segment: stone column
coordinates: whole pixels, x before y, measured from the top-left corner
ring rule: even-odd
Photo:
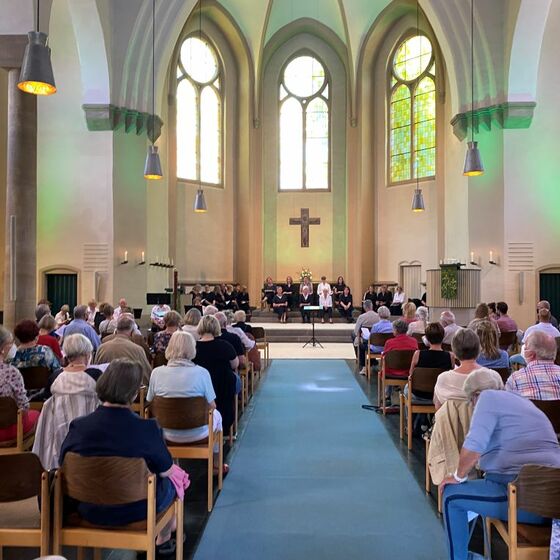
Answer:
[[[36,304],[36,234],[37,212],[37,100],[35,96],[21,92],[17,87],[20,71],[17,67],[9,70],[8,85],[7,189],[6,198],[6,239],[4,307],[4,325],[12,329],[18,321],[25,318],[34,318],[34,311]]]

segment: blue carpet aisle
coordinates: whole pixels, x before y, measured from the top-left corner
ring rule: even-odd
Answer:
[[[203,535],[195,556],[195,560],[278,559],[286,560],[343,559],[393,559],[436,560],[446,558],[443,529],[423,492],[396,450],[378,415],[360,408],[366,399],[344,361],[332,360],[274,360],[256,397],[255,409],[232,462],[232,467]]]

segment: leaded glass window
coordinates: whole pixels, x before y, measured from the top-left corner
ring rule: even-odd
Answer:
[[[428,38],[422,35],[416,35],[402,42],[398,47],[392,61],[390,75],[389,131],[390,137],[389,171],[390,181],[392,183],[435,176],[436,150],[436,111],[435,66],[433,48]]]
[[[181,46],[177,68],[176,122],[177,126],[177,178],[218,185],[222,183],[222,146],[223,142],[222,115],[223,92],[219,60],[213,47],[202,37],[188,37]]]
[[[280,177],[279,190],[325,190],[329,188],[330,137],[329,96],[329,85],[324,66],[315,57],[304,55],[292,59],[286,66],[282,74],[279,89]]]

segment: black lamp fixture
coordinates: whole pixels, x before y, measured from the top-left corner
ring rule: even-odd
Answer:
[[[160,180],[163,176],[162,169],[158,149],[155,145],[155,140],[153,130],[152,131],[151,144],[148,148],[145,164],[144,175],[145,179],[152,180]],[[150,117],[152,129],[155,128],[155,47],[155,0],[152,0],[152,113]]]
[[[28,32],[28,43],[25,50],[18,84],[18,88],[24,92],[36,95],[48,96],[56,93],[57,89],[55,84],[51,61],[51,51],[47,44],[48,37],[47,34],[39,31],[40,0],[37,0],[36,19],[36,30]]]
[[[468,147],[465,160],[463,175],[471,177],[481,175],[484,173],[484,169],[481,158],[480,152],[478,148],[478,142],[474,141],[474,0],[471,0],[471,139],[468,143]]]

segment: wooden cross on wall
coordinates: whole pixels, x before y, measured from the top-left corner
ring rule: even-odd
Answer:
[[[300,208],[300,218],[289,218],[289,225],[297,225],[301,226],[301,247],[304,248],[309,247],[309,225],[320,225],[320,218],[310,218],[309,213],[309,208]]]

